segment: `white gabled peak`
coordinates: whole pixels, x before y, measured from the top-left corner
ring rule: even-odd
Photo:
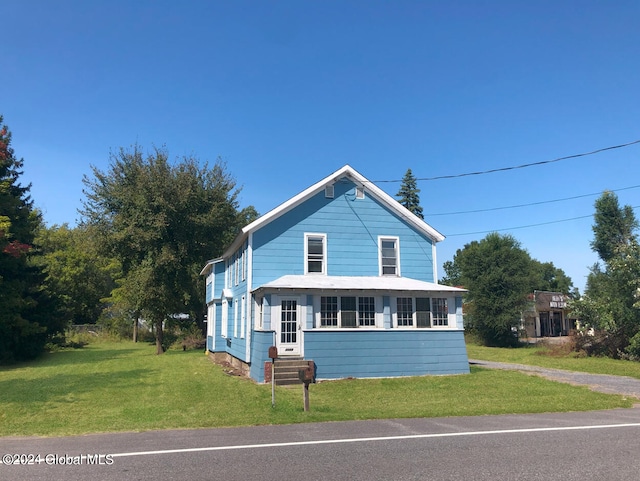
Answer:
[[[253,232],[291,210],[325,189],[327,185],[332,185],[344,178],[349,180],[360,187],[364,187],[366,193],[386,205],[389,209],[435,242],[444,241],[444,236],[403,206],[394,198],[375,185],[348,164],[339,169],[268,212],[243,228],[240,234],[226,251],[224,257],[235,250],[249,232]]]

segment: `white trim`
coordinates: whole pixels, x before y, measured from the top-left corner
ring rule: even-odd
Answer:
[[[365,197],[365,187],[363,186],[356,186],[356,193],[355,198],[358,199],[364,199]]]
[[[228,305],[228,301],[226,297],[223,297],[221,304],[221,338],[228,338],[228,309],[229,311]]]
[[[378,252],[379,274],[380,276],[384,276],[391,277],[389,276],[401,277],[400,260],[400,238],[397,236],[390,236],[378,235]],[[390,240],[395,241],[396,261],[396,270],[395,274],[383,274],[382,255],[382,241],[388,241]]]
[[[240,315],[240,338],[244,339],[245,338],[245,334],[246,328],[245,329],[246,317],[246,297],[244,294],[241,298]]]
[[[304,233],[304,271],[305,275],[327,275],[327,233]],[[322,265],[321,272],[309,272],[308,269],[309,258],[308,257],[308,242],[310,237],[318,237],[322,239],[322,247],[323,251],[322,256]]]
[[[216,304],[209,304],[207,307],[207,337],[212,337],[212,348],[215,352],[216,338],[215,334],[216,322]]]
[[[234,298],[232,302],[233,302],[234,310],[234,322],[233,337],[236,338],[238,337],[238,300]]]
[[[246,335],[246,362],[251,363],[251,350],[252,330],[255,329],[254,316],[256,311],[252,294],[251,296],[252,284],[252,267],[253,251],[252,247],[253,239],[253,235],[251,232],[247,239],[246,258],[247,256],[246,267],[247,272],[246,277],[246,288],[247,310],[248,327]]]
[[[433,268],[432,266],[433,272],[433,278],[435,283],[439,283],[438,274],[438,266],[437,261],[436,246],[434,242],[432,245],[432,250]]]

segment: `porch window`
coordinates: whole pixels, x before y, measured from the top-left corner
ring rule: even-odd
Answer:
[[[358,297],[358,322],[359,326],[375,326],[375,302],[374,297]]]
[[[321,296],[321,302],[320,323],[321,327],[338,327],[338,298],[334,296]]]
[[[407,297],[398,297],[396,300],[396,323],[397,327],[408,327],[427,328],[441,326],[448,326],[448,302],[447,298]]]
[[[390,237],[381,237],[379,240],[379,253],[380,275],[391,275],[400,276],[398,247],[399,243],[399,239]]]
[[[413,326],[413,298],[402,298],[398,297],[397,300],[397,322],[398,326]]]
[[[337,296],[320,296],[320,327],[352,328],[363,327],[375,327],[375,297]]]
[[[326,250],[326,234],[305,234],[305,274],[326,274],[326,258],[325,254]]]
[[[433,310],[433,326],[448,326],[448,303],[446,298],[432,298]]]

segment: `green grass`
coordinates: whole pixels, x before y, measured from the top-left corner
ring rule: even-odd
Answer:
[[[249,380],[228,375],[199,351],[171,351],[157,357],[149,344],[101,342],[80,349],[51,353],[34,362],[0,369],[0,436],[63,435],[117,431],[136,431],[179,428],[194,428],[408,417],[430,417],[607,409],[632,406],[634,400],[592,392],[586,388],[566,385],[519,373],[472,368],[471,375],[418,377],[397,379],[347,380],[319,383],[310,387],[311,412],[303,412],[302,387],[278,387],[276,393],[276,408],[271,408],[271,390],[269,385],[259,385]]]
[[[561,346],[533,345],[515,348],[494,348],[481,346],[467,341],[467,351],[470,359],[523,364],[598,374],[607,374],[634,377],[640,380],[640,363],[626,360],[618,360],[601,357],[576,357],[575,353],[571,353]]]

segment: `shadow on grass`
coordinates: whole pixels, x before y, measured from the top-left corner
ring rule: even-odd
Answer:
[[[23,405],[53,401],[64,402],[73,402],[78,396],[88,392],[92,392],[108,388],[110,397],[119,390],[129,390],[133,387],[157,375],[153,370],[143,369],[135,369],[127,371],[121,371],[116,374],[106,373],[58,374],[36,379],[11,379],[0,381],[0,402],[18,402]]]

